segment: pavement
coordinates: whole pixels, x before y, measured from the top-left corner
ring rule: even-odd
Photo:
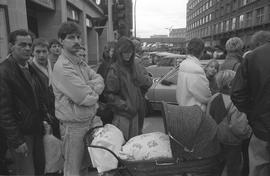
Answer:
[[[156,131],[160,132],[164,132],[163,120],[159,114],[155,114],[155,115],[148,117],[146,117],[144,123],[143,131],[144,135],[145,133],[158,132]],[[95,171],[91,171],[88,176],[98,176],[98,173]]]

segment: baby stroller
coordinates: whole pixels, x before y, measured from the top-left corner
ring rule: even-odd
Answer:
[[[99,148],[107,151],[117,158],[119,164],[118,168],[109,173],[113,172],[115,176],[178,176],[189,174],[193,174],[197,176],[217,176],[220,174],[221,162],[219,159],[219,143],[215,139],[216,126],[213,120],[205,116],[205,115],[198,106],[185,107],[181,107],[177,105],[160,102],[160,103],[163,108],[162,114],[164,122],[165,132],[169,135],[173,157],[173,158],[163,158],[154,160],[140,161],[127,161],[123,160],[110,150],[104,147],[91,145],[94,129],[90,129],[86,135],[84,140],[87,147]]]

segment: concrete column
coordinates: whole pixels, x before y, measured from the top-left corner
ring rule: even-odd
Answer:
[[[85,20],[86,22],[86,15],[84,11],[82,11],[81,14],[80,20],[80,24],[82,32],[82,42],[86,48],[88,48],[87,37],[86,24]]]
[[[113,4],[112,0],[108,0],[108,25],[107,23],[108,28],[107,33],[108,41],[113,41],[114,39],[113,28],[112,13],[112,2]]]
[[[13,31],[19,29],[28,29],[27,17],[26,6],[26,1],[24,0],[9,0],[8,3],[8,12],[10,28],[10,31]]]

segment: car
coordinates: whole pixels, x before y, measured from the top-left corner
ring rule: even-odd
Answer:
[[[160,103],[162,101],[169,103],[177,104],[176,95],[176,90],[178,75],[179,68],[181,64],[172,69],[166,74],[160,78],[157,79],[153,79],[153,83],[151,87],[146,94],[146,98],[147,98],[151,105],[152,110],[161,110]],[[210,60],[202,60],[200,61],[203,67],[205,67],[209,61]],[[223,63],[223,60],[218,60],[219,64]]]
[[[150,54],[150,59],[152,59],[152,63],[154,63],[154,65],[149,65],[151,66],[146,67],[146,70],[152,75],[154,79],[159,78],[163,76],[167,73],[172,69],[178,65],[179,65],[180,62],[186,58],[186,55],[174,54],[175,53],[161,52],[153,52],[151,53]]]

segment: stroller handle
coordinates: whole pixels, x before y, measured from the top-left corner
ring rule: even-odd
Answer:
[[[102,146],[92,145],[88,145],[90,146],[86,146],[88,147],[101,149],[105,150],[109,152],[120,162],[121,162],[121,160],[114,152],[107,148]]]

